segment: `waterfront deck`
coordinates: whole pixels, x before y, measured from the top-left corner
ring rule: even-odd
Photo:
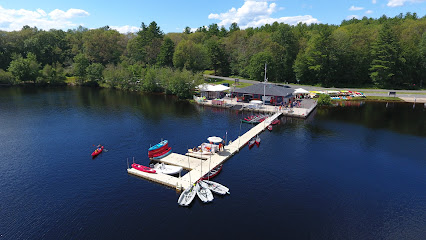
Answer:
[[[284,113],[278,112],[268,118],[264,121],[258,124],[242,135],[224,147],[224,149],[212,155],[208,156],[206,160],[194,158],[189,156],[173,153],[162,159],[158,160],[158,161],[173,165],[180,166],[190,171],[181,177],[176,177],[163,174],[154,174],[142,172],[131,168],[127,169],[128,173],[171,187],[173,187],[179,190],[185,189],[190,186],[216,166],[221,164],[228,160],[242,148],[246,145],[249,140],[264,131],[271,122]]]
[[[194,100],[200,105],[215,107],[232,109],[242,111],[256,112],[263,113],[272,114],[278,112],[282,113],[283,116],[302,118],[307,118],[312,111],[314,110],[317,105],[317,101],[310,99],[301,99],[301,107],[288,108],[270,105],[266,105],[254,106],[253,104],[241,102],[236,102],[235,99],[227,98],[222,99],[222,101],[204,100],[194,96]]]

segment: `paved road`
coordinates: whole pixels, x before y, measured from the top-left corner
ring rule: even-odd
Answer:
[[[426,102],[426,90],[400,90],[378,89],[371,89],[349,88],[328,88],[311,86],[295,84],[286,84],[294,88],[298,88],[300,87],[309,91],[314,91],[337,90],[346,90],[362,92],[367,96],[388,96],[388,92],[393,91],[391,92],[396,92],[396,96],[402,98],[406,101],[413,102],[415,98],[415,102]],[[210,75],[204,75],[205,77],[212,78],[216,78],[233,81],[235,80],[235,78],[223,77],[216,76]],[[258,81],[243,79],[239,79],[240,82],[242,82],[254,84],[259,83]]]

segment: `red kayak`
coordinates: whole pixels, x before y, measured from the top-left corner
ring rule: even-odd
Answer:
[[[133,163],[132,165],[132,169],[133,168],[140,171],[150,173],[156,173],[156,170],[153,169],[139,164]]]
[[[91,155],[93,157],[97,156],[98,155],[103,151],[104,147],[102,145],[101,147],[96,149]]]

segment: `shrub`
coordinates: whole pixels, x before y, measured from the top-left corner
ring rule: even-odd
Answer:
[[[319,97],[318,101],[318,105],[321,106],[326,106],[331,105],[331,99],[329,95],[325,94],[321,94]]]

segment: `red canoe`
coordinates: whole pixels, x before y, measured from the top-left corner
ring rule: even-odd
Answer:
[[[104,147],[102,145],[101,148],[97,148],[91,155],[93,157],[97,156],[98,155],[103,151]]]
[[[148,155],[149,158],[157,157],[163,155],[172,149],[170,148],[172,147],[168,147],[166,148],[162,148],[161,151],[158,151],[153,153],[149,152]]]
[[[133,163],[132,165],[132,169],[133,168],[137,170],[149,173],[156,173],[156,170],[153,169],[139,164]]]
[[[160,159],[170,154],[171,152],[171,147],[170,147],[166,149],[162,152],[157,153],[152,155],[149,155],[149,158],[156,159]]]
[[[210,179],[214,177],[222,170],[223,164],[221,164],[219,165],[214,168],[201,178],[201,180],[206,180]]]

